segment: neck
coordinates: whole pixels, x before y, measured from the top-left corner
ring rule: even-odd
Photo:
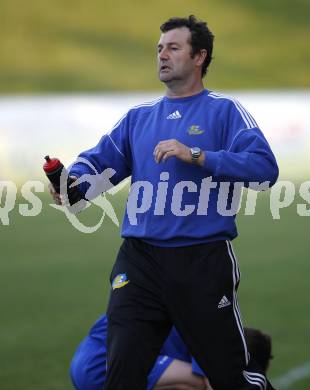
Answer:
[[[193,82],[192,83],[184,82],[182,83],[183,80],[173,80],[169,82],[166,82],[166,96],[170,98],[178,98],[190,96],[195,95],[203,91],[204,87],[203,83],[201,79],[200,79]]]

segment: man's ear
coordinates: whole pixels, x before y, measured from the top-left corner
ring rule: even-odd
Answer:
[[[199,53],[196,54],[197,58],[196,63],[198,66],[201,66],[204,62],[207,56],[207,50],[205,49],[201,49]]]

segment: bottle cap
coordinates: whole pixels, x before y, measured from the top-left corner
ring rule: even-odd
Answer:
[[[50,158],[49,156],[45,156],[45,158],[46,162],[44,163],[43,168],[46,173],[50,173],[56,170],[62,165],[58,158]]]

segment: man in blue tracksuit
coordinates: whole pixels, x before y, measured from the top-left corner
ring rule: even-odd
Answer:
[[[233,204],[236,185],[248,186],[250,182],[274,184],[278,176],[278,167],[272,151],[254,119],[238,101],[205,89],[202,80],[212,59],[213,36],[206,24],[191,18],[172,18],[161,26],[161,35],[158,45],[158,66],[159,78],[166,86],[166,97],[132,108],[93,149],[81,153],[80,158],[71,168],[70,175],[77,177],[80,182],[79,188],[89,199],[91,187],[82,180],[84,175],[96,175],[101,180],[109,167],[110,181],[115,185],[130,175],[132,184],[122,227],[123,242],[111,274],[111,291],[108,309],[107,367],[106,390],[145,390],[149,373],[172,326],[176,328],[202,369],[207,371],[212,387],[218,390],[273,389],[258,366],[249,358],[236,296],[240,275],[231,242],[237,235],[234,213],[227,212]]]

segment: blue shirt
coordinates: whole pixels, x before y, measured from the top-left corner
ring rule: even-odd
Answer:
[[[204,89],[201,93],[189,97],[173,99],[166,97],[132,108],[114,127],[110,133],[103,136],[97,146],[80,154],[79,158],[84,158],[92,164],[93,170],[85,163],[78,162],[71,167],[70,174],[80,177],[84,174],[94,174],[94,169],[100,174],[107,168],[113,168],[115,172],[110,181],[115,185],[130,175],[133,185],[122,226],[122,236],[139,238],[151,244],[161,246],[181,246],[235,238],[237,234],[234,215],[225,215],[219,210],[219,195],[225,195],[225,187],[222,193],[219,186],[223,182],[241,182],[246,186],[251,182],[261,183],[266,181],[273,185],[278,177],[277,163],[268,143],[252,116],[235,100]],[[190,147],[196,146],[205,151],[204,167],[186,163],[174,157],[169,158],[165,163],[156,164],[152,153],[159,141],[174,139]],[[223,207],[229,210],[233,200],[233,185],[227,187],[227,205]],[[87,194],[88,184],[80,184],[81,191]],[[213,184],[209,187],[211,179]]]

